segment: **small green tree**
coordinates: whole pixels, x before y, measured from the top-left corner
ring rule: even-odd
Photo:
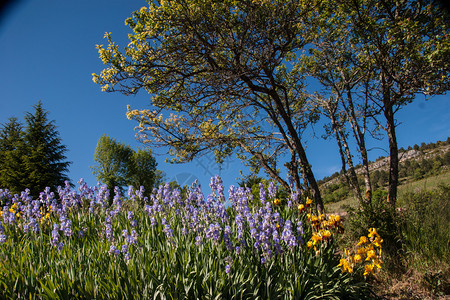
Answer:
[[[143,186],[146,191],[150,192],[155,185],[160,183],[162,176],[161,172],[156,169],[157,164],[150,150],[139,149],[135,151],[129,146],[121,143],[113,139],[106,135],[102,135],[98,141],[94,156],[97,165],[91,167],[96,178],[101,182],[107,185],[110,192],[110,203],[112,203],[112,199],[114,195],[114,190],[117,186],[122,192],[124,186],[132,185],[136,190]]]
[[[61,144],[61,139],[55,125],[53,120],[48,120],[48,112],[43,108],[41,100],[34,107],[34,113],[27,113],[25,117],[26,125],[24,137],[24,141],[26,145],[26,156],[24,156],[24,163],[26,174],[26,184],[30,190],[32,196],[36,197],[47,187],[54,189],[60,186],[64,186],[65,181],[70,181],[66,173],[71,162],[66,161],[65,153],[67,150],[66,146]]]
[[[107,185],[112,199],[114,189],[117,185],[120,189],[127,184],[128,169],[130,158],[133,153],[132,149],[128,146],[121,143],[113,139],[106,135],[102,135],[98,141],[94,156],[94,160],[98,164],[92,167],[93,173],[99,181]]]

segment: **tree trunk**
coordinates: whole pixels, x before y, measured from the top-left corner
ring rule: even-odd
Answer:
[[[396,138],[394,118],[394,114],[392,104],[386,104],[385,108],[384,113],[387,123],[387,129],[389,144],[390,155],[389,170],[389,177],[388,200],[394,208],[395,206],[397,197],[398,175],[398,166],[399,162],[398,153],[398,147]]]
[[[324,207],[321,196],[319,188],[309,164],[305,151],[303,147],[299,136],[293,124],[291,119],[285,109],[283,102],[275,89],[273,89],[268,92],[269,96],[273,99],[276,106],[276,110],[280,115],[292,139],[294,148],[299,157],[300,166],[308,182],[312,192],[312,196],[315,202],[317,209],[319,213],[323,213]]]
[[[369,164],[365,142],[364,134],[365,128],[365,121],[363,121],[363,129],[361,130],[355,111],[350,87],[347,85],[347,99],[349,106],[348,108],[344,106],[350,121],[351,127],[352,127],[355,139],[358,145],[359,151],[361,155],[362,161],[362,168],[363,172],[362,173],[364,178],[366,193],[366,201],[369,205],[371,201],[371,185],[369,169]]]
[[[338,146],[339,151],[341,158],[342,164],[342,168],[344,172],[344,175],[347,181],[348,185],[352,188],[354,196],[356,197],[359,203],[361,203],[362,199],[361,193],[358,182],[356,173],[355,172],[349,147],[344,134],[341,127],[338,123],[336,119],[335,112],[330,107],[326,107],[330,115],[330,119],[332,123],[332,126]],[[345,166],[345,165],[348,164],[349,168],[348,173]],[[343,149],[345,149],[345,155],[343,150]]]
[[[337,136],[337,139],[340,139],[340,142],[345,150],[346,160],[349,167],[348,174],[349,172],[349,181],[350,185],[353,190],[354,194],[358,201],[358,203],[362,203],[362,198],[360,189],[352,158],[349,147],[344,135],[343,134],[342,129],[338,129],[339,133],[340,136]],[[342,152],[342,149],[340,149],[340,152]],[[341,156],[345,154],[341,153]]]
[[[299,157],[303,173],[305,176],[309,185],[311,188],[312,196],[315,202],[316,206],[317,209],[319,213],[323,213],[324,209],[324,207],[321,196],[319,188],[314,176],[307,159],[304,149],[301,144],[297,145]]]

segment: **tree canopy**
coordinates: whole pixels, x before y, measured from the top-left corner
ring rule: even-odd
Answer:
[[[449,52],[448,15],[439,11],[433,1],[387,1],[267,0],[241,1],[188,0],[184,1],[149,1],[149,6],[134,12],[125,22],[131,29],[128,46],[121,51],[109,32],[105,35],[109,46],[98,45],[99,56],[107,67],[98,74],[93,73],[93,81],[101,85],[104,91],[112,92],[116,91],[129,95],[143,90],[150,94],[152,109],[128,108],[127,117],[138,121],[141,142],[162,146],[169,146],[174,162],[188,161],[208,151],[214,152],[217,162],[234,153],[245,163],[257,171],[262,168],[288,190],[291,186],[281,174],[279,163],[281,156],[286,161],[285,166],[297,190],[305,188],[315,199],[318,210],[323,210],[320,192],[306,154],[302,134],[307,127],[317,121],[318,109],[312,99],[328,99],[328,104],[337,101],[326,114],[330,117],[342,111],[346,118],[337,118],[333,125],[339,128],[334,134],[345,138],[348,134],[343,126],[348,121],[359,148],[363,161],[368,162],[364,134],[367,129],[367,119],[372,118],[380,128],[386,129],[391,150],[390,198],[395,200],[398,171],[398,157],[395,133],[395,112],[402,106],[410,102],[417,93],[432,95],[448,91]],[[329,91],[313,95],[307,91],[308,76],[312,76]],[[352,171],[351,155],[342,143],[343,165],[348,162]],[[370,177],[366,174],[366,188],[370,190]],[[357,180],[354,189],[358,193]]]
[[[153,110],[140,110],[129,108],[128,118],[138,120],[142,141],[170,147],[175,162],[189,161],[207,151],[213,151],[218,162],[234,152],[250,166],[263,169],[287,188],[289,184],[281,176],[276,163],[281,155],[290,155],[291,161],[289,171],[300,189],[299,169],[304,172],[319,207],[323,209],[319,190],[307,159],[300,135],[302,131],[314,118],[314,113],[308,106],[307,100],[303,93],[303,80],[295,61],[296,54],[307,44],[308,31],[307,22],[310,12],[315,5],[315,1],[182,1],[149,2],[149,6],[134,12],[125,22],[134,32],[129,35],[130,43],[122,53],[107,33],[108,47],[98,46],[100,57],[108,67],[99,74],[93,74],[93,81],[102,85],[103,90],[134,94],[143,89],[151,95]]]
[[[325,16],[325,21],[313,42],[312,53],[307,59],[309,65],[308,72],[320,81],[327,89],[329,93],[322,93],[322,98],[329,99],[323,105],[335,128],[344,129],[348,123],[361,155],[366,181],[366,189],[371,190],[368,172],[368,161],[364,133],[369,130],[368,123],[370,119],[376,123],[372,129],[383,128],[388,136],[390,156],[389,187],[389,199],[395,203],[398,180],[398,156],[396,130],[397,123],[395,118],[396,112],[412,101],[419,94],[430,96],[446,93],[450,87],[450,61],[449,14],[434,1],[343,1],[329,2],[331,14]],[[336,130],[335,135],[344,145],[346,141],[345,137]],[[344,158],[352,169],[351,157],[348,155]],[[336,118],[344,121],[338,124]]]

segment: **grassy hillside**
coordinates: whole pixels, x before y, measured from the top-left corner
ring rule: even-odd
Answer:
[[[403,180],[401,185],[398,188],[398,206],[403,206],[407,203],[407,199],[404,198],[406,194],[422,191],[429,191],[437,188],[441,185],[450,184],[450,170],[447,169],[444,173],[439,174],[425,178],[417,180],[412,179],[408,180]],[[347,208],[352,207],[356,208],[358,205],[357,201],[354,197],[350,196],[342,200],[325,204],[325,209],[327,213],[334,213],[345,214]]]

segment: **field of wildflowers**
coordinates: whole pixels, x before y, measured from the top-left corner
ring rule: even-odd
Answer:
[[[0,212],[0,298],[12,299],[23,298],[71,298],[192,299],[366,299],[372,296],[370,287],[363,279],[381,267],[381,238],[373,227],[367,236],[361,237],[360,243],[340,257],[336,252],[336,236],[344,230],[340,216],[316,214],[310,200],[295,192],[287,199],[277,199],[277,187],[271,183],[267,188],[260,184],[260,203],[251,206],[253,195],[248,188],[230,186],[227,199],[220,177],[211,178],[209,195],[204,196],[200,187],[195,184],[182,194],[179,189],[171,189],[168,184],[154,189],[149,197],[144,197],[144,189],[134,190],[130,187],[126,196],[116,189],[112,206],[107,205],[110,191],[101,185],[89,188],[81,178],[77,191],[68,186],[60,187],[56,194],[47,189],[41,193],[39,199],[32,199],[26,191],[14,196],[7,190],[0,190],[0,200],[4,209]]]

